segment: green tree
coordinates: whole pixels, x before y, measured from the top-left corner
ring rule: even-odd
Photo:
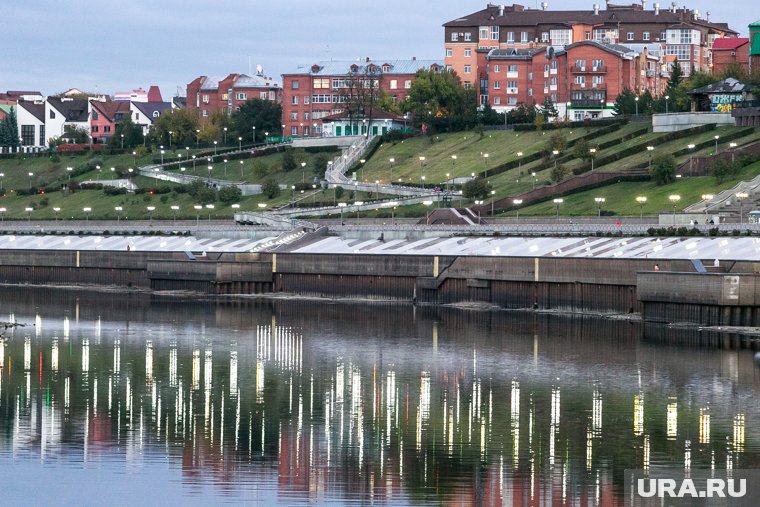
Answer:
[[[558,112],[553,102],[550,97],[546,96],[543,103],[543,106],[540,112],[544,117],[544,118],[548,123],[559,116]]]
[[[556,131],[552,133],[547,142],[547,151],[550,152],[555,151],[564,152],[567,147],[567,139],[564,133]]]
[[[412,114],[415,126],[419,126],[424,123],[432,126],[437,130],[462,130],[472,126],[477,122],[475,90],[471,89],[466,89],[462,86],[460,78],[452,71],[423,70],[417,72],[403,106],[404,111]]]
[[[491,191],[491,187],[484,178],[477,177],[470,180],[463,185],[463,197],[470,199],[483,199],[487,197]]]
[[[142,127],[132,122],[131,115],[125,115],[121,123],[117,125],[114,135],[109,139],[108,146],[109,150],[121,149],[122,145],[122,134],[123,136],[123,146],[125,150],[129,150],[143,143],[143,138]]]
[[[570,173],[570,171],[565,165],[561,164],[557,164],[550,170],[550,178],[553,183],[558,183],[562,181],[568,177]]]
[[[235,202],[239,200],[242,195],[241,191],[238,187],[234,185],[222,187],[218,192],[218,197],[220,201],[226,204],[230,204]]]
[[[20,140],[18,134],[18,127],[15,107],[11,107],[5,117],[0,124],[0,146],[11,147],[11,151],[15,151],[20,145]]]
[[[613,106],[613,113],[615,116],[622,115],[631,115],[635,113],[636,107],[635,100],[636,96],[631,89],[626,87],[617,96]]]
[[[507,122],[511,124],[529,123],[533,123],[537,113],[536,110],[535,104],[519,103],[516,108],[509,112]]]
[[[166,111],[160,115],[151,128],[149,136],[152,143],[159,144],[168,144],[169,136],[171,130],[172,144],[179,147],[195,145],[197,137],[196,131],[199,127],[199,121],[196,113],[186,108],[179,108]]]
[[[718,183],[722,183],[723,181],[736,174],[741,168],[741,163],[740,161],[732,163],[727,159],[719,158],[721,159],[715,159],[711,168],[711,173]]]
[[[284,150],[282,157],[282,167],[285,172],[290,172],[298,167],[298,163],[296,160],[294,150],[289,147]]]
[[[269,179],[264,180],[261,186],[262,194],[266,196],[268,199],[272,199],[280,195],[281,190],[279,186],[275,180],[271,178],[267,178]]]
[[[84,144],[88,143],[89,139],[89,132],[83,127],[76,127],[73,125],[65,125],[63,131],[62,137],[69,139],[78,144]]]
[[[231,118],[236,136],[242,137],[245,143],[253,139],[254,127],[255,131],[256,142],[260,142],[264,140],[265,132],[269,132],[270,135],[281,135],[281,125],[282,109],[281,105],[268,100],[252,99],[241,105],[240,108],[233,113]]]
[[[650,175],[657,185],[664,185],[675,181],[675,177],[676,161],[672,154],[661,154],[653,158],[650,171]]]
[[[320,180],[324,179],[326,170],[328,163],[328,158],[325,154],[320,154],[313,158],[312,167],[313,172]]]

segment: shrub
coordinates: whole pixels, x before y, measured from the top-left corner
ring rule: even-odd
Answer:
[[[551,170],[550,174],[550,178],[553,183],[558,183],[564,180],[570,173],[569,169],[565,165],[561,164],[556,164]]]
[[[219,200],[226,204],[230,204],[239,200],[242,194],[240,189],[236,186],[232,185],[233,186],[226,186],[220,189],[218,193]]]
[[[675,181],[675,176],[676,162],[674,156],[670,154],[662,154],[653,158],[650,171],[650,175],[657,185],[664,185]]]
[[[262,194],[266,196],[268,199],[272,199],[280,195],[280,188],[276,181],[272,178],[268,178],[263,182],[261,186]]]
[[[464,184],[463,189],[463,197],[470,199],[478,198],[482,199],[488,196],[491,188],[487,181],[483,178],[477,177]]]

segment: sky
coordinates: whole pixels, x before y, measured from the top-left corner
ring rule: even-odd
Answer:
[[[488,0],[386,0],[371,2],[284,0],[120,0],[93,1],[79,0],[5,0],[3,7],[3,27],[0,31],[0,91],[24,89],[52,94],[72,88],[112,95],[117,92],[158,84],[166,101],[199,75],[222,76],[235,72],[245,73],[261,64],[265,74],[281,80],[280,75],[321,60],[354,60],[368,56],[377,59],[443,59],[443,23],[484,8]],[[748,24],[760,18],[757,0],[729,0],[729,10],[722,10],[716,0],[697,0],[686,3],[688,7],[711,12],[711,21],[726,22],[745,37]],[[589,9],[603,0],[547,0],[552,10]],[[526,7],[540,7],[540,1],[522,1]],[[671,3],[660,0],[662,7]]]

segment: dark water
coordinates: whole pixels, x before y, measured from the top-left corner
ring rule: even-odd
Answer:
[[[754,366],[752,345],[733,337],[587,318],[378,305],[203,300],[185,301],[144,295],[0,287],[2,319],[37,325],[6,332],[6,340],[0,347],[0,477],[3,505],[248,504],[303,504],[610,505],[621,504],[624,469],[667,466],[760,468],[760,373]]]

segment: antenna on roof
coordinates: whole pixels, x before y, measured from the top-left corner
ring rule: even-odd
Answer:
[[[257,64],[256,67],[256,73],[258,76],[262,76],[263,74],[263,67],[261,64]]]

